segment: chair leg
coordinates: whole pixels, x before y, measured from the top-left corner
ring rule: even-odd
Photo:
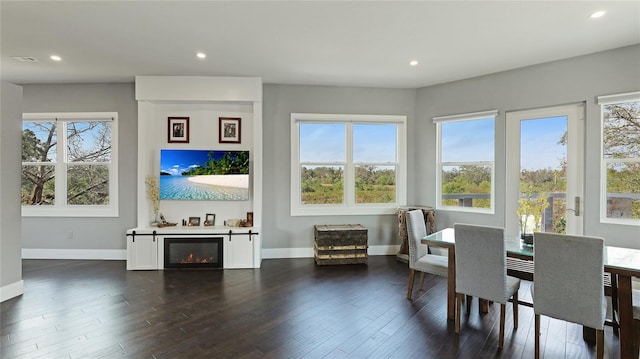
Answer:
[[[412,295],[413,285],[414,285],[415,271],[414,269],[410,269],[409,276],[409,282],[408,286],[407,299],[411,299]]]
[[[518,307],[519,301],[518,296],[518,292],[516,291],[512,298],[513,310],[513,315],[514,329],[517,329],[518,327]]]
[[[464,295],[462,294],[456,293],[456,298],[455,303],[456,301],[455,321],[455,332],[459,334],[460,332],[461,303],[462,299],[463,301]]]
[[[595,332],[597,332],[596,341],[596,355],[597,359],[603,359],[604,349],[604,329],[600,329]]]
[[[473,296],[467,295],[466,298],[466,307],[467,315],[469,315],[471,310],[471,304]]]
[[[424,286],[425,276],[425,272],[421,272],[420,277],[420,285],[419,290],[422,291]]]
[[[612,273],[610,277],[611,285],[611,289],[612,311],[612,319],[613,335],[619,336],[618,307],[617,283],[617,275]]]
[[[535,359],[539,359],[540,357],[540,315],[535,313]]]
[[[505,321],[506,304],[501,303],[500,306],[500,328],[499,337],[498,348],[503,348],[504,341]]]
[[[634,318],[634,338],[633,336],[634,344],[633,346],[634,350],[634,358],[638,358],[639,357],[640,347],[640,320]]]

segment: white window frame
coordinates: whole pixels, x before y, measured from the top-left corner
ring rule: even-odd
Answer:
[[[333,114],[291,113],[291,216],[354,215],[372,215],[395,214],[398,207],[406,204],[407,192],[407,169],[406,130],[407,116],[401,115],[361,115]],[[299,127],[300,123],[337,123],[346,124],[345,137],[345,145],[346,157],[344,165],[344,184],[345,198],[342,204],[302,204],[301,173]],[[396,165],[396,199],[395,203],[371,204],[361,204],[355,203],[355,167],[359,163],[354,163],[352,149],[353,145],[352,124],[392,124],[397,126],[396,139],[396,163],[378,163],[374,165]]]
[[[599,96],[597,98],[597,103],[600,107],[600,157],[601,161],[600,184],[600,222],[605,223],[625,225],[640,226],[640,220],[631,218],[613,218],[607,217],[607,172],[608,164],[613,162],[618,163],[640,163],[640,158],[604,158],[604,106],[613,104],[629,102],[640,101],[640,91],[636,92]]]
[[[495,134],[496,126],[497,110],[489,110],[485,111],[453,115],[434,117],[432,122],[436,124],[436,138],[437,144],[436,155],[437,159],[436,190],[436,209],[442,210],[473,213],[495,214],[495,174],[496,138]],[[493,161],[461,162],[442,162],[442,124],[446,123],[490,119],[491,117],[494,121],[494,146]],[[448,166],[461,166],[466,165],[489,166],[491,169],[491,179],[490,208],[481,208],[454,206],[444,205],[442,202],[442,182],[443,184],[442,171],[443,167]]]
[[[117,136],[118,130],[118,112],[59,112],[55,113],[23,113],[23,122],[56,122],[58,143],[55,167],[55,205],[37,206],[22,206],[22,216],[27,217],[115,217],[119,216],[118,193],[118,140]],[[66,199],[67,194],[66,183],[66,170],[68,162],[66,162],[66,122],[76,121],[111,120],[111,161],[98,163],[108,167],[109,173],[109,205],[71,205],[61,204],[60,198]]]

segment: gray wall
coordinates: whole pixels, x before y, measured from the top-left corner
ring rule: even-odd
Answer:
[[[408,116],[408,133],[413,132],[415,100],[416,90],[396,89],[377,89],[317,86],[275,85],[265,85],[263,91],[264,150],[263,155],[264,162],[263,227],[263,248],[309,248],[313,246],[313,224],[340,224],[359,223],[368,228],[369,238],[369,245],[395,245],[397,240],[397,228],[396,219],[394,215],[374,216],[326,216],[314,217],[308,216],[294,217],[290,216],[290,164],[291,113],[373,114],[400,115]],[[409,163],[413,163],[413,151],[409,151]],[[410,190],[407,198],[413,198]],[[412,178],[411,169],[407,177]]]
[[[504,188],[505,174],[504,112],[585,101],[587,113],[586,125],[585,234],[604,236],[609,244],[639,247],[638,238],[640,230],[637,226],[619,226],[599,223],[599,165],[600,109],[595,103],[595,96],[640,90],[640,45],[609,51],[421,89],[384,89],[266,84],[263,93],[264,145],[263,248],[312,248],[313,224],[324,223],[340,224],[359,223],[369,228],[369,244],[374,245],[397,245],[397,228],[395,216],[350,216],[290,217],[290,116],[291,112],[358,114],[399,114],[408,116],[408,202],[412,204],[435,205],[435,128],[430,119],[435,116],[498,109],[496,181],[497,188]],[[24,112],[77,111],[119,111],[120,175],[120,218],[23,218],[24,248],[97,249],[125,249],[125,230],[135,226],[137,109],[133,84],[69,84],[65,85],[24,85]],[[456,221],[504,226],[504,193],[496,192],[496,215],[469,214],[441,211],[437,214],[437,228],[449,227]],[[68,230],[74,230],[74,239],[67,239]]]
[[[20,160],[22,117],[22,87],[2,81],[0,93],[1,105],[0,132],[0,272],[0,288],[19,283],[20,288],[22,287],[21,238],[20,187],[21,175],[21,165]],[[8,299],[4,293],[2,294],[3,299]]]
[[[24,112],[118,112],[119,174],[119,218],[81,218],[27,217],[23,218],[23,247],[37,249],[126,249],[125,231],[136,225],[137,105],[135,100],[133,84],[61,84],[59,85],[24,85]],[[73,239],[68,238],[68,231],[73,231]]]
[[[500,111],[496,124],[496,189],[505,188],[505,111],[519,110],[582,102],[586,103],[585,194],[585,234],[605,237],[607,244],[640,248],[640,227],[605,224],[600,223],[599,217],[600,145],[600,108],[595,101],[597,96],[636,91],[640,91],[640,44],[603,52],[509,71],[420,89],[417,94],[415,146],[409,148],[414,152],[424,154],[424,158],[416,163],[416,172],[408,174],[422,184],[414,190],[419,202],[432,205],[436,202],[435,194],[436,168],[433,164],[436,160],[435,133],[436,127],[430,119],[438,116],[496,109]],[[496,190],[496,214],[491,215],[438,211],[436,217],[437,229],[451,226],[456,222],[464,222],[502,226],[506,225],[504,212],[505,196],[504,191]]]

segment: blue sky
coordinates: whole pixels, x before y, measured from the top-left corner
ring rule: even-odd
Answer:
[[[345,160],[346,153],[345,144],[345,137],[346,129],[344,124],[337,124],[326,123],[322,124],[300,124],[300,162],[340,162]],[[380,124],[353,124],[353,131],[354,150],[353,154],[354,162],[396,162],[396,125]]]
[[[222,158],[226,151],[198,150],[180,150],[162,149],[160,157],[160,171],[169,173],[172,175],[181,175],[181,173],[195,167],[199,166],[204,167],[205,162],[209,160],[209,153],[213,152],[215,160]]]
[[[484,120],[449,122],[442,124],[442,162],[494,161],[494,142],[495,132],[493,119],[484,119]]]
[[[560,169],[561,159],[566,159],[566,146],[558,144],[566,130],[567,126],[567,117],[552,117],[548,118],[521,121],[521,169],[542,169],[547,168],[556,169]]]
[[[521,168],[531,170],[547,168],[555,169],[560,168],[560,159],[566,158],[566,146],[557,144],[566,131],[567,117],[552,117],[547,118],[521,121]],[[443,154],[443,161],[448,162],[481,161],[491,161],[493,157],[495,132],[492,119],[467,122],[453,122],[442,124],[443,138],[442,144]]]

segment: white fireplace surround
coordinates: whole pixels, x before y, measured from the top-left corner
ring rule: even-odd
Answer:
[[[250,151],[249,201],[207,201],[183,200],[161,201],[160,210],[170,222],[178,222],[192,216],[204,218],[206,213],[215,213],[217,222],[221,223],[228,219],[241,219],[246,217],[248,212],[253,212],[253,232],[260,232],[262,217],[262,192],[263,175],[262,164],[262,79],[255,77],[158,76],[136,76],[136,99],[138,103],[138,151],[137,196],[137,228],[129,230],[148,231],[153,214],[145,183],[147,176],[159,176],[159,154],[161,149],[236,150]],[[250,246],[237,247],[231,254],[237,256],[231,262],[235,268],[259,268],[261,264],[261,236],[254,236]],[[219,117],[241,118],[242,136],[239,143],[219,143],[217,133]],[[168,117],[189,117],[189,143],[169,143],[167,137]],[[247,229],[218,226],[212,227],[198,226],[194,228],[178,226],[175,230],[227,232]],[[131,237],[127,236],[127,259],[131,259]],[[250,260],[238,254],[240,250],[250,252]],[[172,231],[168,226],[157,230]]]

